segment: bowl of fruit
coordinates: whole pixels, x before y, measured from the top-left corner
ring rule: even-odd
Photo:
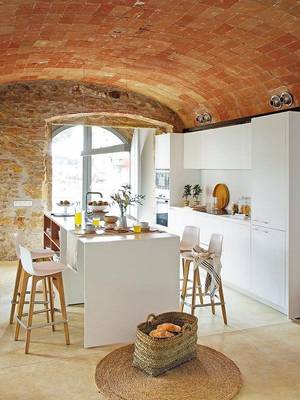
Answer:
[[[88,202],[88,207],[91,212],[104,211],[105,211],[109,204],[107,201],[99,200],[101,201],[92,201]]]

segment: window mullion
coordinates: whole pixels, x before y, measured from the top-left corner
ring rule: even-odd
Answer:
[[[83,191],[82,196],[83,194],[82,202],[84,209],[85,207],[86,210],[87,206],[85,203],[86,194],[91,188],[91,173],[92,175],[91,166],[91,157],[90,155],[88,156],[84,156],[83,159],[83,180],[82,178],[83,186]],[[83,152],[85,153],[89,153],[91,152],[92,144],[92,131],[91,127],[87,126],[83,126],[84,132],[84,139]]]

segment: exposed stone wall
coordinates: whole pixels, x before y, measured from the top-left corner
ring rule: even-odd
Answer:
[[[0,260],[15,258],[14,248],[11,239],[11,234],[17,229],[22,229],[26,232],[27,244],[35,247],[41,245],[42,239],[43,212],[46,206],[48,193],[51,183],[47,181],[47,157],[49,137],[49,121],[55,117],[73,114],[96,113],[115,113],[127,115],[139,115],[152,120],[161,121],[173,127],[176,132],[182,129],[181,121],[176,114],[166,107],[141,95],[128,92],[121,92],[112,88],[89,84],[80,84],[70,81],[37,81],[4,85],[0,85]],[[34,202],[32,207],[24,208],[13,208],[13,200],[30,199]]]

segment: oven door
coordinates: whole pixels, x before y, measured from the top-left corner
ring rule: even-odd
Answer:
[[[157,213],[156,216],[156,224],[161,225],[167,227],[168,227],[168,213]]]

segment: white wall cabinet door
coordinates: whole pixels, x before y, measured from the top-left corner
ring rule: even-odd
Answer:
[[[287,162],[287,113],[282,113],[273,115],[256,118],[252,120],[252,172],[253,176],[252,199],[252,222],[256,224],[272,228],[286,230],[286,220],[288,191]]]
[[[214,129],[192,133],[186,133],[184,139],[184,168],[189,169],[251,169],[251,133],[250,124],[239,125]]]
[[[286,267],[285,259],[286,241],[285,232],[278,230],[269,229],[258,226],[253,226],[251,234],[252,234],[251,247],[252,256],[251,281],[251,290],[253,294],[263,299],[282,310],[286,310]]]
[[[250,226],[236,223],[223,223],[223,234],[224,238],[223,243],[222,266],[222,278],[225,282],[230,284],[239,289],[245,290],[249,292],[251,291],[250,279],[251,275],[251,261],[250,254],[251,250],[250,241]]]
[[[155,169],[170,169],[170,134],[160,134],[162,135],[157,135],[155,138]]]

